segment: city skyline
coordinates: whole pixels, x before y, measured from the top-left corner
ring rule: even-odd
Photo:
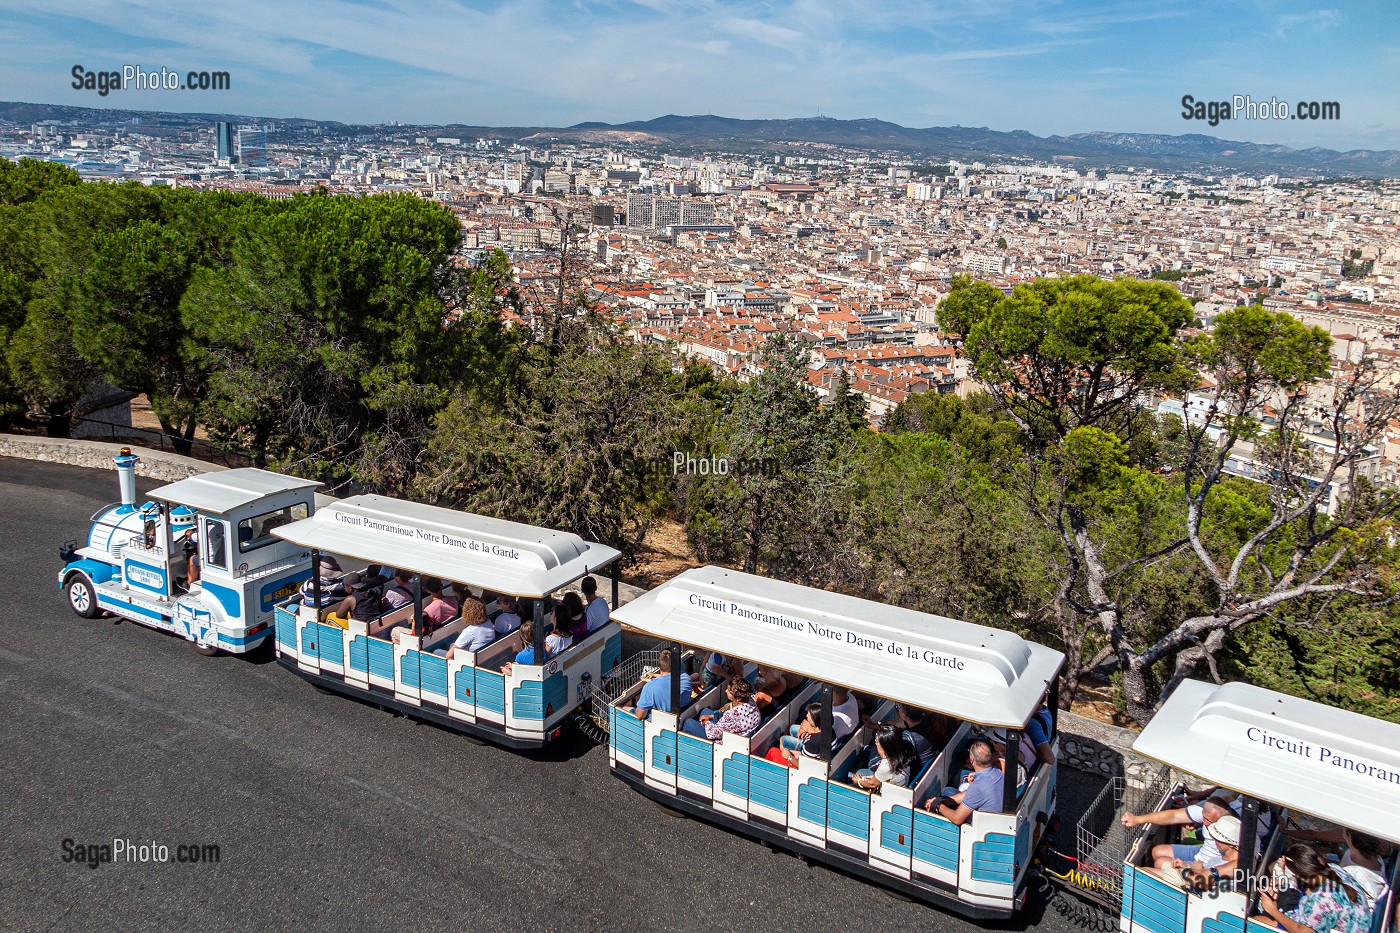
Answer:
[[[1204,134],[1243,141],[1340,149],[1400,149],[1400,102],[1387,90],[1400,82],[1400,11],[1376,2],[1341,10],[1305,4],[1241,3],[1196,10],[1172,4],[1062,6],[1017,0],[987,4],[842,3],[803,0],[760,6],[733,3],[650,0],[591,5],[515,0],[487,5],[341,1],[312,13],[257,1],[237,7],[169,11],[139,0],[99,0],[71,13],[8,0],[0,5],[0,84],[8,98],[58,104],[140,110],[234,112],[370,123],[566,126],[585,121],[626,122],[671,113],[714,113],[743,118],[876,117],[911,127],[963,124],[1049,135],[1097,131]],[[1211,101],[1246,93],[1256,100],[1337,101],[1343,118],[1333,122],[1229,120],[1215,127],[1182,117],[1181,97]],[[228,91],[117,91],[105,96],[71,86],[73,65],[104,72],[124,66],[229,72]]]

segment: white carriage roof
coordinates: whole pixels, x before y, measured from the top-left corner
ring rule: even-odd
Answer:
[[[1187,680],[1174,691],[1134,743],[1133,750],[1223,787],[1394,841],[1400,841],[1400,725],[1241,683],[1217,685]]]
[[[583,539],[577,535],[379,495],[361,495],[331,503],[309,518],[273,529],[274,534],[302,546],[523,597],[540,597],[618,559],[619,550]]]
[[[1064,660],[1061,653],[1025,640],[1014,633],[712,566],[690,570],[612,612],[614,619],[659,637],[766,664],[806,676],[990,726],[1020,728],[1031,718]]]
[[[277,493],[321,486],[321,482],[293,477],[255,468],[239,468],[212,472],[191,477],[157,488],[150,493],[152,497],[178,504],[184,504],[201,511],[223,513]]]

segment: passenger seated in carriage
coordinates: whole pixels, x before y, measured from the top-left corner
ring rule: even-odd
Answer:
[[[383,598],[385,603],[390,610],[402,608],[413,603],[414,599],[412,588],[413,573],[406,570],[399,570],[394,573],[392,583],[386,588]]]
[[[463,604],[461,614],[464,626],[445,655],[450,661],[458,650],[474,652],[482,649],[494,642],[498,636],[496,630],[487,617],[484,604],[475,599],[469,599]]]
[[[517,636],[522,644],[522,648],[513,661],[502,664],[501,671],[508,675],[516,663],[533,665],[542,663],[550,655],[546,646],[546,658],[536,659],[534,644],[534,638],[535,626],[532,620],[526,619],[517,630]]]
[[[788,690],[792,685],[784,672],[765,664],[759,664],[754,685],[755,693],[753,699],[765,716],[769,716],[784,704]]]
[[[455,596],[446,592],[443,581],[436,577],[424,576],[422,580],[422,587],[430,597],[423,608],[423,616],[430,624],[430,631],[445,624],[457,616],[461,608]]]
[[[822,742],[824,711],[822,702],[812,702],[807,705],[799,730],[805,738],[799,739],[791,735],[780,737],[779,744],[769,749],[765,755],[767,760],[792,768],[796,768],[799,757],[822,759],[829,749],[824,749]]]
[[[578,593],[571,591],[562,596],[561,603],[565,610],[567,622],[565,629],[574,641],[585,638],[589,631],[584,604]]]
[[[1294,842],[1279,860],[1280,874],[1288,879],[1261,893],[1259,903],[1262,913],[1252,919],[1275,926],[1287,933],[1366,933],[1372,928],[1376,902],[1347,874],[1310,846]]]
[[[1371,908],[1384,898],[1389,888],[1384,860],[1391,855],[1393,846],[1382,839],[1343,827],[1315,830],[1294,830],[1288,833],[1290,840],[1313,842],[1338,847],[1339,854],[1333,866],[1337,872],[1346,876],[1346,881],[1354,886]]]
[[[608,623],[610,619],[610,611],[606,600],[597,594],[597,581],[592,575],[584,577],[580,583],[587,621],[587,632],[595,631]]]
[[[845,739],[856,732],[861,723],[859,707],[856,696],[844,687],[832,687],[832,712],[833,748],[839,747]],[[810,724],[806,720],[790,727],[790,735],[782,740],[784,747],[797,748],[801,742],[812,734]]]
[[[320,596],[319,608],[330,614],[345,616],[353,605],[352,588],[360,579],[360,574],[354,573],[342,576],[340,564],[333,556],[323,555],[318,563],[314,577],[304,582],[300,589],[301,603],[305,606],[316,606],[317,588]]]
[[[522,620],[516,598],[506,593],[495,597],[495,602],[499,611],[492,619],[492,623],[495,630],[499,635],[506,635],[520,627]]]
[[[918,770],[932,763],[939,752],[946,743],[946,739],[936,747],[927,736],[930,716],[924,711],[909,705],[901,703],[895,705],[895,714],[890,723],[902,730],[904,738],[912,745],[918,758]],[[862,753],[867,768],[873,771],[877,766],[880,757],[873,741]],[[878,730],[882,724],[867,717],[862,721]]]
[[[551,657],[563,651],[572,646],[574,639],[569,607],[567,602],[561,602],[555,606],[552,615],[553,629],[546,635],[545,644],[547,657]]]
[[[1228,814],[1205,826],[1204,833],[1208,845],[1218,852],[1220,861],[1214,865],[1208,865],[1199,859],[1188,862],[1182,859],[1174,859],[1170,867],[1179,871],[1187,886],[1195,891],[1204,891],[1220,887],[1222,880],[1232,881],[1238,868],[1241,821],[1233,814]],[[1202,856],[1206,851],[1206,847],[1202,847]]]
[[[729,702],[718,711],[705,709],[698,716],[683,723],[682,729],[689,735],[716,741],[725,732],[748,736],[759,728],[762,720],[761,713],[752,698],[752,686],[743,678],[735,678],[726,685],[726,695]]]
[[[1207,827],[1225,816],[1237,816],[1241,805],[1221,796],[1216,796],[1197,804],[1140,815],[1126,811],[1121,818],[1123,826],[1130,829],[1143,825],[1170,826],[1196,826]],[[1203,834],[1203,845],[1161,843],[1151,850],[1154,867],[1163,870],[1198,861],[1208,870],[1223,864],[1224,858],[1208,834]]]
[[[671,679],[672,653],[670,649],[663,649],[658,653],[657,670],[644,674],[642,678],[643,684],[636,706],[628,711],[640,719],[646,720],[653,709],[672,713],[671,698]],[[689,674],[683,672],[680,676],[680,698],[683,705],[688,704],[693,692],[693,681]]]
[[[919,755],[901,727],[893,723],[883,723],[877,728],[873,745],[875,754],[874,765],[852,773],[850,781],[858,787],[877,793],[884,783],[902,787],[909,786],[920,766]]]
[[[352,601],[349,612],[350,617],[359,621],[369,622],[385,611],[383,599],[384,586],[389,579],[381,565],[370,565],[355,584],[351,588],[351,597]]]
[[[969,743],[968,752],[973,771],[965,790],[945,787],[943,795],[928,799],[923,805],[925,810],[941,815],[957,825],[965,824],[975,812],[1003,812],[1005,775],[990,741],[984,738],[978,738]]]
[[[743,677],[743,662],[740,658],[729,657],[716,653],[710,654],[702,671],[702,678],[703,688],[707,690],[720,683]]]

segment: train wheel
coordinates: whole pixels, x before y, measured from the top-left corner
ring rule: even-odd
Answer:
[[[220,650],[217,646],[211,645],[207,645],[196,643],[194,648],[201,656],[211,657],[219,654]]]
[[[100,613],[95,594],[95,589],[90,579],[85,574],[75,573],[69,580],[66,586],[66,591],[69,604],[73,611],[81,617],[89,619],[96,618]]]

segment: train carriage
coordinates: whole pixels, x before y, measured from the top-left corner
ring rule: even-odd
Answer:
[[[1031,762],[1025,784],[1007,779],[1000,812],[976,812],[961,826],[920,806],[959,780],[968,741],[979,730],[1002,729],[1009,774],[1016,773],[1020,733],[1047,704],[1053,710],[1062,654],[1006,632],[715,567],[692,569],[614,611],[614,619],[672,644],[672,713],[653,708],[644,720],[634,710],[641,683],[621,692],[609,710],[609,763],[615,776],[664,805],[858,875],[911,896],[976,917],[1004,917],[1023,905],[1032,853],[1055,812],[1056,765]],[[817,758],[800,757],[792,768],[769,760],[765,753],[791,731],[809,701],[824,702],[829,731],[832,684],[869,695],[872,721],[888,720],[899,702],[956,719],[956,730],[931,764],[921,769],[907,788],[887,783],[875,794],[848,781],[871,734],[869,725]],[[713,740],[688,733],[685,724],[718,699],[714,688],[693,699],[679,696],[682,658],[687,648],[767,664],[805,678],[789,700],[750,736],[726,732]]]
[[[1259,920],[1263,876],[1304,822],[1315,829],[1319,820],[1400,845],[1400,726],[1243,683],[1211,684],[1187,680],[1175,690],[1133,744],[1134,751],[1199,779],[1200,783],[1240,795],[1239,871],[1199,891],[1175,869],[1155,867],[1152,849],[1172,842],[1173,826],[1149,825],[1133,844],[1123,867],[1123,897],[1120,922],[1123,933],[1279,933],[1274,920]],[[1373,907],[1371,931],[1379,933],[1395,929],[1395,892],[1400,866],[1393,851],[1385,865],[1389,888]],[[1180,803],[1181,787],[1172,788],[1158,806],[1161,813]]]
[[[557,737],[568,716],[587,698],[601,675],[619,665],[622,639],[620,625],[610,621],[552,658],[545,654],[545,599],[586,576],[612,567],[621,552],[568,533],[374,495],[362,495],[334,502],[307,519],[275,529],[277,535],[308,550],[315,565],[324,553],[412,573],[415,598],[411,604],[369,620],[332,617],[315,599],[292,598],[277,607],[275,646],[279,663],[313,683],[512,748],[538,748]],[[527,647],[513,632],[476,651],[456,651],[450,660],[444,654],[464,625],[460,617],[431,630],[423,617],[422,577],[533,600],[535,643]],[[543,663],[512,663],[522,649],[530,646]],[[612,603],[617,601],[617,577],[612,575]]]

